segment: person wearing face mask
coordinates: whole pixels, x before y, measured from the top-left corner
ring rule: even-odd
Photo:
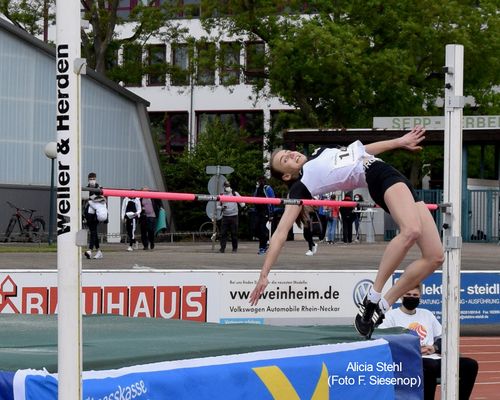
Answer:
[[[232,247],[232,252],[236,254],[238,247],[238,222],[239,218],[238,216],[239,212],[238,207],[244,207],[246,203],[227,202],[217,204],[222,210],[221,232],[220,247],[220,252],[223,253],[225,252],[228,235],[229,231],[231,235]],[[241,195],[232,189],[229,181],[224,181],[224,191],[222,194],[226,196],[233,196],[237,197]]]
[[[97,231],[99,222],[105,222],[108,216],[106,203],[106,199],[102,196],[94,193],[90,193],[88,201],[84,208],[84,215],[89,232],[88,247],[84,254],[87,259],[93,258],[98,259],[103,258],[103,254],[100,249],[98,233]],[[88,174],[88,183],[87,187],[92,188],[99,188],[99,185],[96,180],[96,173],[92,172]],[[92,252],[95,248],[96,252],[93,256]]]
[[[403,327],[413,331],[419,336],[420,340],[423,365],[424,387],[424,400],[429,400],[434,399],[435,392],[437,384],[437,379],[441,377],[441,342],[442,326],[432,312],[423,308],[419,308],[421,293],[422,293],[421,284],[413,289],[405,293],[402,298],[402,304],[399,308],[390,310],[385,314],[385,318],[379,328]],[[464,357],[459,357],[459,399],[464,400],[469,399],[472,392],[478,371],[478,364],[476,360]]]
[[[141,214],[142,209],[140,199],[136,197],[125,197],[122,202],[121,217],[125,224],[128,240],[129,245],[126,251],[132,251],[138,248],[137,241],[135,237],[135,233],[139,217]]]
[[[256,235],[259,240],[259,246],[258,255],[265,255],[268,248],[269,234],[269,230],[267,226],[268,221],[272,223],[274,216],[274,206],[270,204],[255,204],[255,225]],[[270,185],[266,184],[266,179],[264,175],[258,178],[253,196],[258,197],[274,198],[275,196],[274,191]]]
[[[362,209],[360,205],[356,206],[355,211],[353,214],[354,219],[355,237],[355,242],[359,242],[360,240],[360,232],[359,230],[360,226],[361,214],[360,212]],[[354,195],[353,200],[354,201],[359,202],[363,202],[364,200],[361,194],[358,193]]]

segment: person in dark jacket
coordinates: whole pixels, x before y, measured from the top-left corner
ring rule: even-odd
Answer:
[[[354,218],[354,209],[351,207],[340,207],[340,213],[342,222],[342,226],[343,242],[346,243],[352,243],[353,226]],[[353,201],[349,192],[344,197],[343,201]]]
[[[160,210],[163,206],[161,200],[157,199],[145,198],[141,198],[141,207],[142,209],[140,219],[141,241],[143,245],[143,250],[154,249],[155,245],[155,240],[157,221],[159,216]],[[149,191],[149,187],[143,187],[142,190],[145,191]]]
[[[255,216],[256,220],[255,223],[256,235],[259,240],[259,247],[258,254],[263,256],[266,252],[268,247],[269,235],[269,230],[267,226],[267,222],[272,222],[274,215],[274,206],[270,204],[255,204]],[[263,176],[259,177],[256,185],[256,189],[253,195],[255,197],[261,197],[274,198],[275,196],[274,191],[271,186],[266,183],[266,178]]]

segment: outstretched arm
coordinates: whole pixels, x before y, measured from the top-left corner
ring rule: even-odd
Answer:
[[[422,126],[417,126],[409,132],[399,138],[371,143],[365,146],[366,152],[370,154],[375,155],[391,150],[400,148],[405,149],[411,151],[418,151],[423,148],[419,145],[425,138],[425,130]]]
[[[289,231],[292,227],[294,222],[297,218],[301,210],[301,206],[290,205],[286,205],[283,215],[270,241],[270,246],[265,258],[258,281],[250,296],[250,303],[252,306],[257,304],[260,296],[264,291],[268,284],[268,275],[272,267],[276,261],[285,242]]]

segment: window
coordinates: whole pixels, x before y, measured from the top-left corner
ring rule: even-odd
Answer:
[[[220,51],[219,55],[220,61],[220,83],[223,85],[236,85],[240,83],[240,51],[241,47],[240,43],[236,42],[224,42],[220,44]]]
[[[138,0],[119,0],[118,3],[117,12],[117,16],[121,18],[126,19],[129,17],[130,13],[133,9],[138,3]]]
[[[263,79],[264,75],[265,59],[265,48],[264,43],[260,42],[246,42],[245,45],[246,60],[245,69],[245,83],[255,83]]]
[[[200,6],[201,0],[181,0],[179,1],[181,9],[182,15],[182,16],[187,17],[199,17],[200,15]]]
[[[201,0],[155,0],[160,6],[166,3],[171,10],[174,11],[178,18],[182,18],[187,17],[187,18],[194,17],[199,17],[201,13],[200,11],[201,7]]]
[[[264,135],[264,120],[263,113],[260,111],[256,112],[246,112],[240,114],[240,126],[248,132],[251,138],[262,138]]]
[[[149,45],[148,48],[148,71],[147,82],[148,86],[152,86],[165,85],[165,71],[166,53],[166,49],[165,45]]]
[[[196,81],[198,85],[215,85],[215,43],[198,43],[196,47],[197,47],[197,70]]]
[[[123,53],[123,63],[122,67],[123,73],[123,79],[124,83],[128,86],[141,86],[142,80],[142,49],[140,45],[134,44],[129,44],[124,46]]]
[[[151,125],[151,129],[154,139],[158,145],[160,153],[166,154],[181,153],[188,143],[189,121],[187,112],[174,112],[170,113],[162,112],[153,112],[149,114]]]
[[[229,112],[223,113],[213,112],[197,113],[197,132],[199,133],[203,132],[208,124],[216,118],[219,118],[223,123],[231,125],[236,130],[245,130],[250,136],[250,141],[262,141],[264,132],[263,117],[263,111],[241,111],[239,112]]]
[[[173,67],[171,75],[171,81],[172,85],[176,86],[189,85],[189,49],[187,44],[173,44],[172,47],[172,65]]]
[[[177,113],[167,113],[167,128],[166,133],[168,152],[171,153],[180,153],[184,150],[188,143],[189,135],[189,116],[187,112],[181,112]]]

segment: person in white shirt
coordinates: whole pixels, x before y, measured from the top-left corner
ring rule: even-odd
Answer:
[[[424,400],[430,400],[434,399],[437,383],[437,379],[441,377],[441,342],[442,326],[432,312],[426,309],[418,308],[422,290],[420,284],[413,289],[406,292],[402,298],[402,305],[396,309],[392,309],[385,313],[385,318],[379,328],[402,327],[413,331],[419,336],[420,340],[423,365],[424,385]],[[478,364],[476,360],[464,357],[459,357],[459,399],[464,400],[469,399],[474,386],[478,371]]]
[[[103,254],[100,248],[98,232],[97,231],[99,222],[107,222],[108,214],[106,200],[103,196],[91,193],[87,202],[84,208],[84,214],[88,230],[89,230],[88,247],[84,254],[87,259],[99,259],[103,258]],[[96,173],[92,172],[88,174],[88,183],[87,187],[92,188],[99,188],[99,185],[96,180]],[[93,256],[92,252],[95,248],[96,252]]]
[[[125,197],[122,204],[121,215],[122,219],[125,223],[128,239],[129,245],[126,251],[132,251],[138,248],[137,241],[135,237],[135,233],[137,225],[138,220],[142,209],[140,199],[136,197]]]
[[[225,202],[218,205],[222,210],[221,234],[220,245],[220,252],[224,254],[228,237],[228,231],[231,234],[232,252],[236,254],[238,247],[238,237],[239,215],[239,211],[238,207],[244,207],[246,203],[229,202]],[[230,182],[226,181],[224,183],[224,195],[237,197],[241,195],[231,188]]]
[[[423,149],[419,144],[425,137],[425,128],[416,127],[400,138],[376,142],[365,145],[357,141],[344,148],[318,148],[309,158],[297,151],[281,150],[273,153],[270,160],[271,172],[274,177],[281,179],[289,184],[289,199],[310,199],[314,196],[341,190],[346,192],[363,187],[368,187],[370,195],[375,202],[393,217],[400,229],[400,233],[388,244],[380,261],[376,278],[373,286],[359,307],[354,323],[357,330],[361,335],[370,338],[374,328],[382,322],[384,314],[398,298],[437,269],[445,261],[440,237],[434,220],[426,205],[419,200],[409,181],[398,171],[375,156],[383,152],[399,148],[414,151]],[[255,306],[267,286],[270,269],[275,263],[286,240],[288,232],[302,210],[302,205],[286,205],[284,213],[270,243],[270,247],[263,264],[259,279],[250,297],[250,303]],[[406,267],[405,272],[390,290],[382,298],[381,291],[387,281],[415,244],[421,249],[421,256]]]

